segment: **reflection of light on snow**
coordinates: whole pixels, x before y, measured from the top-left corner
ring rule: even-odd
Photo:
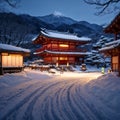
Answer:
[[[32,73],[31,74],[33,73],[33,76],[36,78],[42,78],[40,77],[44,76],[43,79],[45,77],[46,79],[47,76],[54,79],[51,79],[56,81],[59,80],[77,80],[83,83],[84,84],[90,81],[94,80],[103,75],[101,72],[87,72],[89,73],[85,72],[65,72],[61,73],[60,71],[55,71],[55,73],[53,74],[46,71],[41,72],[37,70],[31,70],[27,69],[24,71],[28,71]]]
[[[83,73],[71,72],[65,72],[61,75],[64,77],[76,77],[74,78],[83,77],[89,78],[87,77],[96,78],[102,75],[100,72],[87,73]]]
[[[62,74],[61,75],[62,78],[77,79],[80,80],[84,80],[85,83],[98,78],[99,77],[103,75],[104,74],[102,74],[99,72],[83,73],[81,72],[77,73],[79,72],[65,72]]]

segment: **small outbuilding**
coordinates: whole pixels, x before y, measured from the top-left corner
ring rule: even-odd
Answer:
[[[9,73],[22,71],[23,67],[23,57],[28,56],[29,56],[30,52],[30,50],[21,48],[19,47],[14,46],[5,44],[0,44],[0,75],[1,75],[8,72]]]

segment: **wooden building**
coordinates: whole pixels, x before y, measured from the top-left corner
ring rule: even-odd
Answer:
[[[115,40],[111,42],[107,43],[106,44],[104,48],[100,49],[101,52],[103,52],[107,55],[111,56],[111,67],[112,71],[117,71],[119,74],[120,77],[120,12],[111,23],[105,28],[105,32],[107,33],[114,34],[115,38]]]
[[[67,65],[72,64],[76,64],[82,62],[83,62],[84,56],[89,54],[90,53],[85,51],[87,50],[79,49],[78,46],[83,45],[87,43],[92,39],[84,37],[79,37],[73,34],[62,32],[54,31],[44,29],[46,30],[42,30],[40,33],[33,41],[35,44],[39,44],[43,46],[42,47],[36,50],[35,54],[39,55],[39,56],[43,57],[44,61],[44,63],[51,64],[56,64],[58,66],[60,64],[65,64]]]
[[[17,72],[22,70],[23,66],[23,58],[24,56],[28,56],[30,53],[31,52],[27,49],[25,49],[18,47],[17,47],[10,45],[4,44],[0,44],[0,74],[3,74],[7,72]]]

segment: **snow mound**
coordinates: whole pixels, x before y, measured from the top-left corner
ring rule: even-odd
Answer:
[[[87,88],[88,93],[95,97],[96,98],[100,99],[106,106],[112,110],[117,111],[115,112],[119,114],[120,117],[120,77],[118,77],[116,73],[110,73],[105,75],[104,75],[95,80],[91,81],[87,84],[85,88]]]

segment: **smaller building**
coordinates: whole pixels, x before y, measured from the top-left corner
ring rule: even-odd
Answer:
[[[111,25],[109,25],[105,28],[105,32],[107,33],[114,34],[115,36],[115,40],[111,42],[105,44],[105,47],[101,48],[100,51],[104,53],[106,55],[112,56],[111,57],[111,67],[112,71],[117,71],[119,74],[120,77],[120,12],[115,18],[110,24]]]
[[[30,50],[21,48],[20,47],[16,47],[11,45],[4,44],[0,44],[0,74],[3,74],[7,72],[17,72],[22,70],[23,68],[23,58],[24,56],[28,56],[30,54]]]

